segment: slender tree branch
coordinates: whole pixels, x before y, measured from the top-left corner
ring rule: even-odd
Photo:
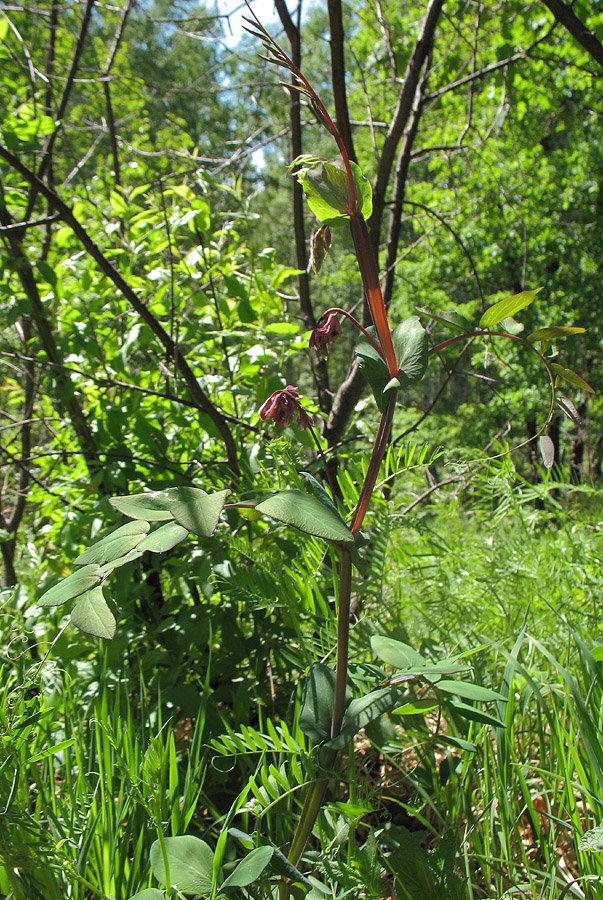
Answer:
[[[306,329],[313,330],[316,322],[311,296],[306,241],[305,216],[305,203],[303,189],[295,176],[291,181],[291,195],[295,243],[296,265],[300,272],[297,278],[300,310]],[[317,393],[319,406],[324,413],[329,413],[332,405],[332,396],[329,386],[328,368],[325,360],[315,354],[311,354],[310,364]],[[291,153],[291,158],[295,159],[302,155],[303,149],[300,94],[295,90],[289,90],[289,110]],[[291,58],[295,66],[299,69],[301,65],[301,33],[290,16],[285,0],[275,0],[275,6],[280,20],[289,41]],[[295,75],[291,74],[291,85],[296,84]]]
[[[589,29],[574,12],[571,6],[559,0],[541,0],[558,22],[563,25],[584,49],[599,65],[603,68],[603,45],[598,39],[595,32]]]
[[[330,30],[330,45],[332,88],[334,101],[337,127],[341,135],[350,159],[356,162],[347,101],[345,60],[344,51],[344,32],[341,0],[328,0],[327,4]]]
[[[191,396],[198,403],[198,408],[209,416],[219,432],[226,449],[227,461],[235,476],[239,473],[237,446],[231,431],[224,416],[215,406],[200,386],[197,378],[182,354],[178,353],[174,342],[161,324],[102,251],[78,220],[69,206],[16,156],[0,144],[0,157],[6,160],[12,168],[20,174],[36,188],[36,192],[44,196],[74,233],[87,252],[103,272],[114,284],[159,340],[170,357],[174,359]],[[58,364],[60,361],[55,357],[52,361]],[[37,295],[37,287],[34,279],[34,287]]]
[[[398,145],[408,123],[424,63],[431,45],[442,9],[445,0],[430,0],[427,9],[420,34],[414,46],[407,66],[397,104],[390,127],[385,137],[373,185],[373,212],[369,224],[369,230],[374,254],[378,258],[382,221],[385,205],[386,192]]]

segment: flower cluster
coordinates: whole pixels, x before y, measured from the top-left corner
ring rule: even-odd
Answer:
[[[287,385],[287,387],[276,391],[264,402],[259,411],[259,415],[262,421],[269,419],[278,427],[291,425],[295,420],[300,429],[304,430],[312,425],[312,421],[310,417],[301,406],[297,389],[291,385]]]
[[[311,334],[309,341],[309,347],[319,350],[323,356],[327,357],[329,345],[341,335],[341,326],[338,318],[335,313],[329,313],[321,318]]]

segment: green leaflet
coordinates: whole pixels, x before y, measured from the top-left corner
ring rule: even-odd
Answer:
[[[334,162],[321,161],[299,171],[297,177],[304,190],[309,207],[320,222],[333,226],[342,225],[349,217],[352,211],[348,177],[341,161]],[[368,219],[372,213],[372,190],[370,184],[356,164],[351,164],[358,205],[364,218]]]
[[[258,503],[256,507],[257,511],[279,521],[297,528],[302,532],[337,543],[354,543],[354,537],[346,524],[335,509],[326,504],[315,496],[300,490],[295,489],[288,491],[281,491]]]
[[[535,297],[542,288],[538,288],[533,290],[521,292],[498,302],[485,311],[480,320],[479,324],[481,328],[489,328],[501,322],[506,318],[514,316],[517,312],[531,304]]]
[[[170,887],[174,887],[184,893],[199,894],[205,896],[211,893],[212,887],[213,862],[214,854],[208,844],[198,838],[188,835],[173,837],[168,837],[163,840],[169,869]],[[166,874],[161,846],[159,841],[155,841],[151,847],[150,862],[153,874],[160,883],[166,884]]]
[[[169,508],[174,518],[178,523],[189,531],[203,537],[208,537],[212,535],[217,525],[228,491],[224,490],[210,495],[201,489],[190,487],[169,488],[165,493],[170,503]]]
[[[85,566],[55,585],[43,594],[38,601],[38,605],[45,607],[59,606],[68,601],[75,598],[88,591],[100,582],[100,576],[98,564]]]
[[[96,637],[110,639],[115,635],[116,627],[116,619],[106,602],[103,594],[102,587],[99,586],[82,595],[77,601],[71,614],[71,622],[81,630]]]
[[[411,316],[392,331],[392,339],[399,368],[398,373],[392,379],[384,361],[374,346],[362,334],[358,340],[355,351],[362,369],[373,392],[378,408],[383,412],[388,400],[387,392],[393,388],[404,388],[422,379],[428,367],[428,344],[426,332],[417,316]],[[367,329],[372,338],[377,340],[375,328]]]
[[[137,545],[149,531],[149,525],[148,521],[135,520],[120,527],[90,547],[77,557],[75,561],[76,565],[96,564],[101,565],[111,562],[127,555],[131,550],[135,549]]]

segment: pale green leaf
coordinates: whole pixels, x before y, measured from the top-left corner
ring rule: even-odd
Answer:
[[[210,495],[201,489],[190,487],[178,487],[169,489],[165,492],[170,502],[170,511],[178,523],[189,531],[203,537],[208,537],[212,535],[217,525],[229,490],[224,490]]]
[[[159,840],[153,843],[150,853],[150,863],[153,874],[158,881],[168,887],[174,887],[184,893],[207,895],[212,889],[213,852],[205,842],[193,836],[184,835],[165,838],[163,842],[168,863],[170,884],[166,884],[166,874],[161,846]]]
[[[58,606],[88,591],[100,582],[100,575],[98,565],[87,565],[72,574],[55,585],[43,594],[38,601],[38,605],[45,607]]]
[[[165,524],[148,534],[137,546],[137,551],[165,552],[171,549],[186,538],[190,532],[185,528],[176,522],[172,521]]]
[[[103,565],[118,559],[126,555],[135,548],[142,538],[149,530],[149,525],[147,521],[134,520],[120,527],[90,547],[77,557],[74,563],[78,565],[93,564]]]
[[[116,627],[116,620],[105,600],[101,586],[91,590],[79,598],[71,614],[71,620],[74,625],[84,632],[100,638],[111,639],[115,635]]]
[[[486,702],[497,700],[506,700],[501,694],[491,689],[469,682],[450,680],[442,680],[437,683],[437,690],[449,694],[453,694],[463,698]]]
[[[170,521],[173,517],[169,509],[170,502],[165,491],[147,493],[123,496],[112,497],[109,501],[114,508],[131,518],[145,520],[149,522],[158,521]]]
[[[595,852],[599,852],[603,851],[603,825],[599,825],[588,831],[582,836],[577,847],[580,851]]]
[[[256,505],[256,510],[261,513],[279,521],[297,528],[301,531],[327,540],[339,543],[351,543],[355,540],[348,527],[339,514],[331,509],[315,496],[300,490],[295,489],[288,491],[282,491],[277,493]]]

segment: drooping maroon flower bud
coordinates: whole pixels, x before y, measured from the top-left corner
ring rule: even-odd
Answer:
[[[313,424],[310,417],[301,406],[297,389],[290,384],[286,388],[277,390],[264,402],[259,411],[259,415],[262,421],[269,419],[278,427],[291,425],[295,421],[302,431]]]
[[[309,340],[309,346],[320,351],[327,358],[329,345],[341,334],[341,326],[336,314],[330,313],[320,319],[318,324],[313,330]]]

